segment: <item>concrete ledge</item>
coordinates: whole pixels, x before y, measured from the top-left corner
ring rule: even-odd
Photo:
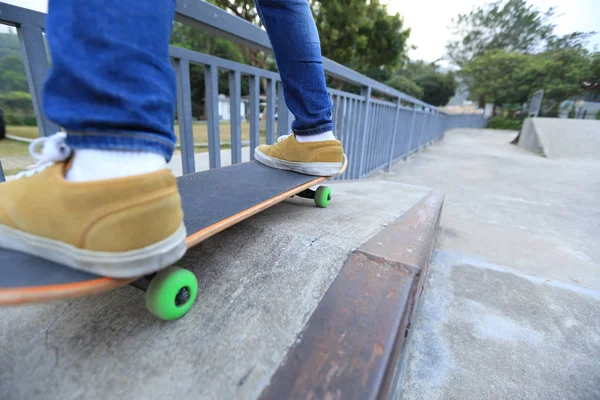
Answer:
[[[443,203],[443,193],[435,190],[357,250],[352,253],[326,293],[285,358],[273,375],[269,384],[261,394],[261,399],[304,398],[330,398],[359,399],[394,398],[402,372],[410,330],[434,245]]]

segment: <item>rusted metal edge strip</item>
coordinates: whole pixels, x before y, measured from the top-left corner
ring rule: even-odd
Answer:
[[[427,196],[356,251],[351,254],[284,359],[261,394],[260,399],[365,399],[392,398],[396,392],[397,382],[401,375],[401,360],[406,355],[407,342],[406,338],[414,315],[435,241],[444,194],[436,191]]]

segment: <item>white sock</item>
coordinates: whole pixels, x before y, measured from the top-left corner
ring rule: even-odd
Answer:
[[[330,140],[336,140],[335,135],[334,137],[333,131],[329,131],[327,132],[311,135],[295,135],[296,140],[299,142],[314,142]]]
[[[72,164],[66,176],[66,180],[78,182],[118,178],[157,171],[166,167],[166,160],[162,155],[150,152],[142,152],[111,150],[79,149],[74,151]]]

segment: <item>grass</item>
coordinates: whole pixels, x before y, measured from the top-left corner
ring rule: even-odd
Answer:
[[[29,139],[34,139],[39,137],[39,132],[36,126],[7,126],[7,134],[21,137]],[[206,123],[196,123],[192,125],[193,131],[194,143],[208,143],[208,127]],[[219,128],[221,143],[230,142],[231,139],[230,132],[231,127],[229,121],[222,121]],[[241,127],[242,140],[249,140],[250,136],[250,129],[249,122],[242,122]],[[179,128],[178,124],[174,124],[174,130],[179,142]],[[265,132],[261,132],[261,136],[264,136]]]
[[[0,159],[5,157],[20,156],[26,156],[29,154],[28,149],[28,144],[26,143],[16,141],[9,139],[0,140]]]
[[[196,123],[192,125],[193,131],[194,143],[208,143],[208,125],[205,123]],[[229,121],[222,121],[219,127],[220,137],[221,143],[226,142],[231,142],[231,137],[230,133],[231,127]],[[241,126],[241,130],[242,140],[249,140],[250,136],[250,127],[248,122],[242,122]],[[179,142],[179,128],[178,124],[175,124],[174,129]]]
[[[28,144],[9,139],[0,140],[0,160],[4,158],[12,157],[29,156]],[[39,132],[37,127],[33,126],[6,126],[6,134],[29,139],[34,139],[39,137]],[[208,143],[208,127],[206,123],[196,123],[192,125],[193,131],[194,143]],[[231,126],[229,121],[222,121],[219,127],[221,143],[221,149],[230,149],[229,143],[231,140],[230,132]],[[250,129],[249,122],[242,122],[241,127],[242,141],[247,141],[250,137]],[[6,175],[20,172],[21,169],[8,169],[4,171]],[[208,152],[208,147],[195,147],[195,152]],[[260,135],[260,143],[266,143],[265,131],[262,131]],[[179,143],[179,126],[175,124],[174,129]]]
[[[39,132],[37,126],[6,126],[6,132],[7,134],[21,137],[29,139],[34,139],[39,137]]]

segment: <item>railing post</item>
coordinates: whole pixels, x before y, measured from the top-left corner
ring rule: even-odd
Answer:
[[[368,133],[368,125],[369,113],[371,102],[371,86],[361,87],[361,94],[365,99],[363,118],[361,126],[361,131],[362,135],[361,140],[361,150],[360,155],[358,175],[356,178],[360,178],[364,177],[365,149],[367,141],[366,140]]]
[[[250,109],[249,115],[250,133],[250,159],[254,161],[254,150],[260,143],[260,119],[259,115],[260,111],[260,78],[257,76],[250,76],[249,81],[249,96],[250,98],[249,103]]]
[[[406,154],[404,158],[406,160],[408,157],[410,153],[412,142],[413,135],[415,122],[416,118],[416,104],[413,104],[413,110],[412,114],[410,132],[407,149]]]
[[[395,99],[396,107],[396,113],[395,113],[393,129],[391,142],[390,145],[390,150],[388,160],[388,164],[386,170],[386,172],[390,172],[393,160],[393,157],[397,132],[397,128],[401,105],[400,98]]]
[[[205,68],[205,82],[206,98],[205,102],[207,118],[208,137],[209,149],[209,163],[210,168],[217,168],[221,166],[220,155],[220,124],[218,112],[218,68],[214,65],[207,65]]]
[[[419,134],[417,140],[417,146],[416,150],[419,151],[421,148],[421,141],[423,133],[426,120],[425,106],[424,108],[423,106],[423,111],[421,125],[420,124]]]
[[[181,148],[182,161],[182,171],[184,175],[195,172],[195,163],[194,144],[192,118],[190,80],[189,65],[189,60],[175,59],[176,80],[177,94],[177,113],[179,129],[179,136]]]
[[[267,80],[267,95],[266,106],[267,110],[266,115],[266,144],[273,144],[274,142],[275,103],[276,82],[272,79]]]
[[[42,90],[44,81],[49,67],[44,39],[40,28],[22,24],[17,29],[26,75],[29,87],[40,136],[49,136],[60,130],[60,127],[49,120],[44,115],[42,105]]]
[[[5,177],[1,162],[0,163],[0,183],[5,182]]]
[[[242,162],[241,145],[242,138],[241,135],[241,75],[239,71],[229,71],[229,78],[230,104],[230,119],[231,163],[236,164]]]
[[[289,134],[291,125],[290,120],[290,112],[287,106],[284,95],[283,84],[280,82],[277,89],[278,93],[277,97],[278,99],[278,137]]]

